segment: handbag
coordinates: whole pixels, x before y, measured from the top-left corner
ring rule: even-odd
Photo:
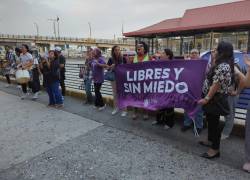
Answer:
[[[220,93],[216,93],[208,103],[202,107],[205,112],[206,113],[216,115],[226,116],[227,115],[230,113],[230,109],[228,101],[228,95],[225,95]]]
[[[104,79],[110,81],[114,81],[115,79],[115,73],[112,71],[107,71],[104,76]]]

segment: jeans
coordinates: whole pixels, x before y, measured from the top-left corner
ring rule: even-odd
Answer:
[[[95,106],[99,107],[103,107],[104,106],[104,102],[100,91],[101,89],[102,83],[94,83],[95,95]]]
[[[229,136],[233,128],[234,124],[235,113],[235,109],[237,98],[237,96],[228,96],[228,100],[230,109],[230,114],[226,116],[225,117],[225,126],[222,132],[222,134],[225,134],[223,135]]]
[[[47,87],[47,91],[49,98],[49,105],[62,104],[63,104],[62,95],[60,90],[59,89],[59,81],[55,81],[57,82],[54,82],[48,85],[47,85],[46,89]]]
[[[197,111],[195,115],[195,122],[196,128],[201,129],[203,128],[203,111],[201,106],[199,106]],[[189,117],[187,113],[185,111],[184,116],[184,126],[191,126],[193,122],[193,120]]]
[[[93,97],[91,91],[91,79],[87,78],[84,80],[84,82],[85,90],[87,98],[87,102],[91,102],[90,103],[93,101]]]
[[[220,146],[221,132],[223,128],[223,127],[220,123],[220,116],[218,115],[208,114],[207,112],[206,117],[208,124],[208,141],[212,142],[212,149],[217,150],[219,150]]]
[[[249,107],[247,111],[246,121],[245,130],[245,150],[246,162],[250,162],[250,107]],[[250,104],[248,105],[250,106]]]

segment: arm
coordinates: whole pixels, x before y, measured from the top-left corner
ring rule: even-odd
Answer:
[[[198,101],[198,104],[204,105],[208,103],[211,98],[212,100],[212,98],[215,94],[220,88],[220,86],[219,82],[215,82],[217,83],[213,83],[213,84],[210,88],[208,93],[206,97]]]

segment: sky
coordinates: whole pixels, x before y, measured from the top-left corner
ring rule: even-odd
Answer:
[[[189,9],[230,2],[235,2],[232,0],[0,0],[0,33],[9,34],[36,35],[37,31],[34,23],[38,24],[39,31],[39,35],[48,36],[53,36],[53,23],[47,19],[55,19],[58,15],[60,24],[60,36],[69,37],[88,38],[90,33],[88,23],[91,23],[92,34],[92,38],[106,38],[110,39],[122,36],[122,23],[123,25],[124,32],[133,31],[156,23],[166,19],[173,18],[182,17],[186,9]]]

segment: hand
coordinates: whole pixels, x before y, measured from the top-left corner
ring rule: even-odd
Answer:
[[[237,91],[233,91],[229,93],[231,96],[235,96],[239,94],[238,93]]]
[[[204,99],[200,99],[198,102],[199,105],[206,105],[208,102],[208,100],[207,100],[203,98]]]
[[[250,57],[246,54],[244,54],[244,61],[247,66],[250,67]]]

